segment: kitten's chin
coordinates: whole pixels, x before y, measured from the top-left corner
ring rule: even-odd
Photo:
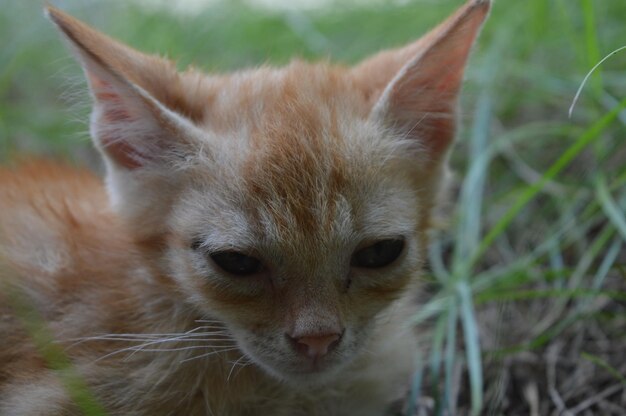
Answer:
[[[271,377],[288,383],[291,385],[301,387],[313,387],[319,385],[328,383],[340,378],[341,370],[346,366],[342,365],[336,365],[329,368],[316,370],[304,370],[300,372],[296,371],[284,371],[264,365],[262,367]]]
[[[289,383],[291,385],[301,387],[313,387],[319,385],[328,383],[341,378],[343,372],[352,360],[350,359],[344,359],[340,361],[325,361],[318,363],[313,363],[309,361],[304,361],[298,364],[272,365],[266,363],[261,360],[254,360],[261,369],[265,371],[268,375],[275,379]]]

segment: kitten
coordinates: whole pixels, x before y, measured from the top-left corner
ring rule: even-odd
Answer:
[[[51,6],[46,10],[84,68],[94,102],[90,132],[107,165],[105,183],[88,171],[40,161],[0,170],[0,253],[5,264],[0,297],[0,415],[81,415],[88,396],[111,415],[382,415],[392,402],[402,399],[413,371],[417,342],[409,317],[417,310],[418,276],[427,243],[427,233],[445,169],[446,156],[454,135],[457,99],[468,54],[489,8],[489,1],[471,0],[443,23],[412,45],[380,53],[351,68],[295,61],[282,68],[261,67],[225,75],[206,75],[191,69],[179,74],[171,62],[132,50]],[[65,355],[72,365],[59,371],[58,359]],[[55,343],[45,344],[46,332]]]

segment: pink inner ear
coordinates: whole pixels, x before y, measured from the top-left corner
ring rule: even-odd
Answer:
[[[104,136],[101,141],[104,149],[109,155],[113,159],[120,165],[130,170],[132,170],[142,166],[141,159],[146,158],[133,147],[116,137],[108,137]]]
[[[440,65],[441,70],[437,71],[438,75],[433,77],[432,84],[440,91],[444,91],[450,96],[455,96],[458,92],[462,81],[463,67],[459,67],[456,57],[447,57],[447,59],[442,59]]]
[[[98,139],[105,152],[118,164],[128,169],[132,170],[142,166],[141,160],[147,158],[136,147],[130,144],[125,136],[127,134],[132,134],[132,123],[139,121],[130,112],[122,96],[116,92],[114,86],[110,83],[92,74],[88,75],[96,102],[102,107],[102,112],[98,121],[104,126],[98,134]]]
[[[380,104],[375,108],[384,110],[383,117],[402,134],[418,140],[436,160],[443,155],[454,138],[456,123],[456,105],[463,77],[464,69],[475,38],[489,9],[489,2],[470,1],[456,13],[415,44],[416,56],[400,71],[398,77],[391,81],[389,93],[381,98]],[[391,54],[381,54],[379,59],[384,59],[390,64],[397,62]],[[408,48],[397,50],[395,57],[404,57]],[[373,65],[366,61],[368,66]]]
[[[452,73],[442,74],[440,79],[427,82],[419,79],[411,80],[405,84],[398,83],[389,98],[389,108],[386,116],[392,124],[398,128],[405,137],[411,138],[421,142],[433,157],[444,153],[454,137],[456,127],[455,108],[458,89],[457,74]]]
[[[455,131],[455,122],[451,119],[435,119],[430,122],[432,131],[429,142],[429,147],[434,154],[437,155],[444,153],[454,137]]]
[[[107,123],[117,123],[130,122],[134,121],[129,112],[122,108],[106,108],[102,116],[104,121]]]
[[[465,64],[477,29],[480,22],[474,23],[469,33],[461,29],[463,36],[458,33],[453,33],[427,49],[420,59],[412,64],[395,84],[389,97],[388,117],[393,121],[407,130],[406,134],[420,140],[434,156],[443,155],[453,139],[456,127],[455,115],[458,96],[461,86]]]
[[[88,72],[87,75],[90,85],[92,89],[96,94],[100,91],[104,91],[105,90],[109,91],[112,89],[111,84],[94,75],[90,72]]]
[[[128,122],[133,121],[133,118],[126,108],[122,98],[115,90],[111,84],[93,75],[89,75],[90,81],[96,101],[103,106],[104,110],[103,117],[105,122],[109,123],[124,122]]]

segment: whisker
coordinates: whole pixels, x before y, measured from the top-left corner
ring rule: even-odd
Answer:
[[[104,334],[95,336],[75,338],[68,339],[65,341],[77,341],[69,347],[88,341],[97,340],[132,341],[138,340],[141,341],[147,341],[157,339],[163,339],[166,337],[173,337],[167,339],[175,339],[190,338],[198,336],[223,335],[230,335],[223,329],[215,331],[196,332],[202,329],[213,328],[210,326],[202,326],[183,333],[159,333],[145,334],[123,333]]]
[[[203,345],[189,346],[185,347],[169,348],[137,348],[134,352],[166,352],[181,351],[197,349],[204,349],[211,348],[209,349],[224,348],[232,348],[236,346],[236,344],[229,345],[221,346]]]
[[[80,340],[89,340],[93,338],[105,337],[109,336],[132,337],[157,337],[174,336],[178,336],[190,334],[194,334],[198,331],[202,329],[219,328],[219,331],[214,332],[226,332],[224,328],[220,326],[208,326],[200,326],[185,332],[175,333],[119,333],[105,334],[99,335],[92,337],[83,337],[66,339],[69,341]]]
[[[247,357],[244,355],[243,355],[233,363],[227,377],[227,382],[229,381],[234,369],[240,361]]]
[[[209,325],[201,325],[185,332],[173,333],[114,333],[69,339],[66,341],[77,341],[65,348],[71,348],[79,344],[90,341],[105,341],[138,343],[138,345],[133,345],[113,351],[98,358],[94,362],[99,361],[118,354],[126,352],[130,353],[124,360],[131,359],[137,352],[176,352],[201,349],[211,349],[208,353],[186,359],[182,362],[211,355],[215,353],[229,351],[237,349],[237,344],[223,326],[216,321],[197,320],[201,323],[209,323]],[[156,345],[167,343],[194,343],[198,345],[177,346],[161,348]]]
[[[231,349],[216,350],[203,354],[193,357],[188,358],[181,361],[181,363],[183,363],[202,358],[213,355],[219,353],[224,353],[226,352],[238,350],[238,348],[229,348]]]
[[[187,334],[182,335],[184,336],[169,338],[165,340],[156,340],[148,342],[145,343],[138,346],[135,346],[131,348],[131,350],[135,348],[137,349],[132,353],[131,353],[129,358],[133,356],[136,352],[141,350],[145,347],[165,342],[178,341],[180,341],[184,339],[189,339],[189,335]],[[232,341],[232,339],[227,338],[225,339],[221,338],[217,340],[220,341]]]
[[[253,363],[253,361],[248,357],[244,355],[235,361],[234,361],[232,366],[227,377],[227,382],[229,381],[235,367],[239,366],[238,372],[235,375],[235,376],[245,367]],[[240,363],[240,361],[245,358],[247,360],[242,363]]]
[[[210,339],[225,339],[224,337],[208,338],[203,337],[225,335],[227,334],[212,332],[205,333],[200,333],[188,336],[176,336],[168,338],[156,337],[139,337],[109,336],[97,336],[85,338],[77,343],[88,341],[136,341],[134,342],[148,341],[163,340],[164,342],[169,341],[174,341],[179,340],[183,341],[187,340],[188,341]]]
[[[194,341],[198,342],[203,341],[226,341],[231,339],[228,334],[213,332],[208,332],[206,333],[199,333],[191,335],[186,335],[176,336],[168,338],[139,336],[138,333],[136,337],[124,336],[116,336],[112,334],[105,336],[101,336],[87,337],[71,344],[65,348],[67,350],[85,342],[92,341],[107,341],[153,343],[159,343],[179,341],[180,342],[190,342]]]
[[[221,321],[217,320],[197,319],[199,320],[195,320],[194,322],[203,323],[209,323],[218,324],[222,326],[223,326],[223,323]]]
[[[159,352],[178,351],[186,349],[213,349],[209,355],[214,352],[220,352],[229,351],[233,349],[237,349],[235,345],[213,346],[215,345],[205,345],[203,346],[182,347],[179,349],[163,349],[153,348],[147,349],[142,346],[137,346],[129,347],[114,351],[103,356],[93,361],[95,363],[102,360],[115,355],[125,352],[133,352],[128,356],[123,360],[127,360],[129,359],[138,352]]]

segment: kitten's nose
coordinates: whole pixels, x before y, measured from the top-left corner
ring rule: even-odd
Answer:
[[[304,354],[311,358],[317,358],[326,355],[331,350],[336,347],[342,334],[338,333],[328,333],[326,334],[319,334],[296,337],[289,336],[296,350],[303,354]]]

